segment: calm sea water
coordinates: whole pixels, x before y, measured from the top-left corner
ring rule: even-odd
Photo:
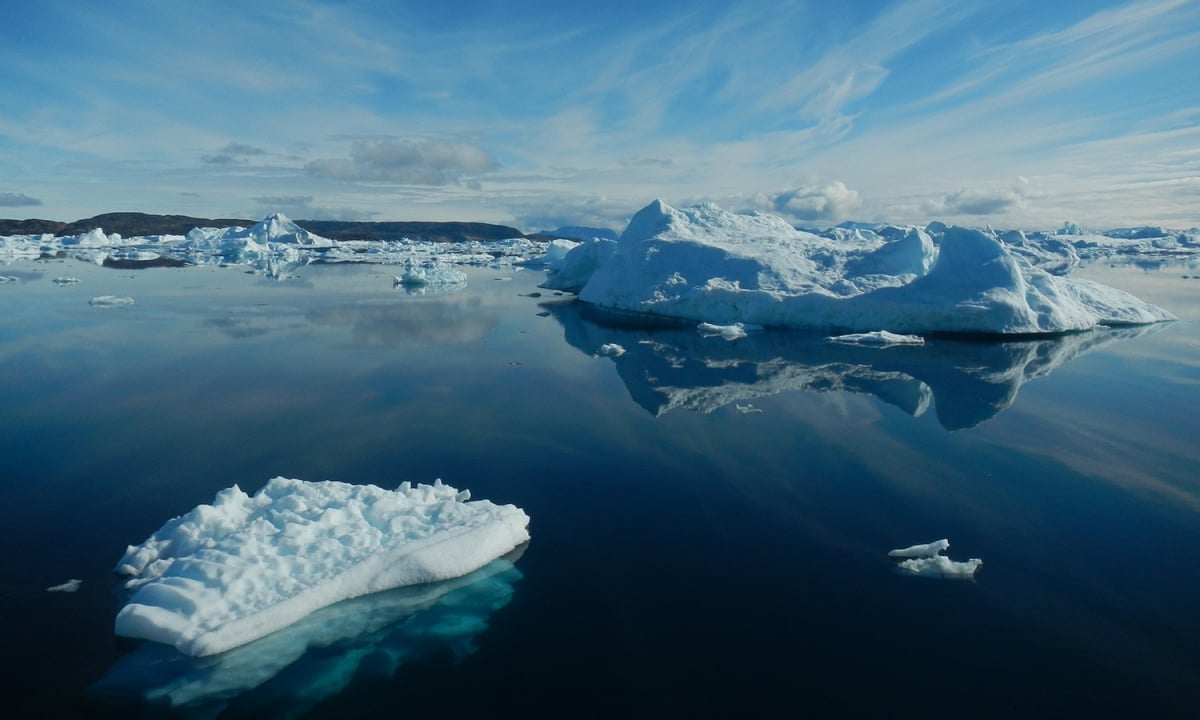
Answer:
[[[392,288],[389,267],[312,265],[282,284],[218,267],[121,271],[66,261],[7,266],[20,281],[0,286],[0,522],[4,543],[0,597],[5,717],[456,717],[866,716],[933,717],[1200,717],[1200,555],[1200,278],[1196,266],[1090,267],[1082,273],[1174,310],[1181,320],[1161,327],[1022,343],[931,342],[923,348],[872,350],[834,347],[804,334],[767,333],[731,344],[684,329],[628,328],[537,288],[538,272],[477,269],[462,292],[418,298]],[[112,620],[123,599],[111,569],[127,547],[231,484],[251,492],[274,476],[390,485],[438,479],[530,513],[532,541],[521,551],[463,582],[366,598],[229,655],[200,663],[112,637]],[[887,550],[949,537],[951,558],[984,560],[975,581],[931,580],[898,573]],[[134,297],[130,308],[91,308],[88,298],[108,294]],[[84,581],[75,594],[44,591],[72,577]],[[596,357],[606,341],[624,345],[625,356]],[[58,275],[77,276],[79,284],[56,286]]]

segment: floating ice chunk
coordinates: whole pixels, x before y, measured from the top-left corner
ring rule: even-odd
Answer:
[[[53,279],[53,283],[60,285],[77,284],[81,281],[79,278],[63,276],[60,276]]]
[[[888,557],[899,558],[926,558],[935,556],[948,549],[949,545],[948,539],[941,539],[930,543],[915,545],[906,548],[893,550],[888,553]]]
[[[889,557],[903,559],[897,566],[901,570],[920,576],[965,579],[973,578],[976,571],[983,563],[981,559],[974,558],[964,562],[954,561],[942,554],[949,546],[948,539],[941,539],[930,543],[917,545],[901,549],[893,550],[888,553]]]
[[[750,414],[763,413],[762,409],[756,407],[752,404],[748,403],[746,405],[736,404],[735,402],[735,408],[738,413],[745,414]]]
[[[869,346],[886,347],[897,345],[923,345],[925,341],[920,335],[897,334],[884,330],[864,333],[847,334],[825,338],[832,342]]]
[[[129,297],[123,297],[107,295],[91,298],[89,305],[101,307],[111,307],[126,306],[134,304],[134,300]]]
[[[758,331],[762,330],[761,326],[749,325],[740,322],[729,325],[719,325],[706,322],[702,322],[697,326],[697,330],[701,335],[706,337],[719,336],[725,340],[730,341],[746,337],[749,331]]]
[[[312,482],[276,477],[252,497],[235,486],[219,492],[212,505],[202,505],[171,521],[140,545],[130,546],[115,570],[133,578],[125,584],[134,593],[115,621],[115,634],[170,644],[194,657],[220,653],[272,633],[332,603],[378,591],[458,577],[474,571],[528,541],[528,515],[513,505],[499,506],[485,500],[468,502],[470,496],[438,481],[431,485],[404,483],[396,490],[337,482]]]
[[[613,343],[607,343],[600,346],[600,347],[596,355],[612,357],[618,357],[626,353],[626,349],[619,344]]]
[[[6,276],[0,275],[0,284],[14,283],[18,282],[19,278],[12,276]]]
[[[465,273],[453,267],[445,265],[435,258],[424,262],[410,258],[405,261],[403,274],[393,277],[393,286],[402,286],[408,288],[420,288],[432,286],[464,286],[467,282],[467,277]]]
[[[908,559],[901,562],[898,567],[903,570],[922,576],[964,579],[972,578],[979,567],[983,564],[981,559],[971,559],[965,562],[954,561],[944,555],[938,555],[932,557]]]
[[[79,589],[83,581],[79,579],[71,579],[64,583],[46,588],[46,592],[61,592],[74,593]]]

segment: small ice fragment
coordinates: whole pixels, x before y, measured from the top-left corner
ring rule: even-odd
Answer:
[[[60,285],[76,284],[80,282],[79,278],[63,276],[58,276],[53,279],[53,281],[56,285]]]
[[[63,592],[72,593],[77,591],[80,587],[83,581],[79,579],[71,579],[64,583],[46,588],[46,592]]]
[[[760,326],[745,324],[740,322],[729,325],[718,325],[706,322],[702,322],[697,327],[698,332],[705,337],[719,336],[728,341],[739,339],[747,336],[749,330],[761,330]]]
[[[0,275],[0,284],[14,283],[18,281],[18,278],[14,276],[6,276]]]
[[[106,295],[102,296],[94,297],[89,301],[89,305],[100,307],[113,307],[126,306],[134,304],[134,300],[129,297],[122,297]]]
[[[949,546],[948,539],[941,539],[933,542],[890,551],[888,557],[904,559],[896,565],[900,569],[918,576],[963,579],[972,579],[977,569],[983,564],[981,559],[973,558],[965,562],[954,561],[942,554]]]
[[[893,550],[888,553],[888,557],[899,558],[923,558],[932,557],[948,549],[949,545],[948,539],[941,539],[930,543],[915,545],[906,548]]]
[[[735,408],[738,413],[747,414],[760,413],[764,412],[761,409],[756,407],[752,404],[748,403],[746,405],[736,404],[735,402]]]
[[[921,336],[891,333],[885,330],[871,332],[849,334],[826,337],[827,341],[849,344],[864,345],[882,347],[888,347],[896,345],[923,345],[925,341]]]
[[[618,357],[626,352],[626,349],[621,345],[614,343],[607,343],[602,345],[597,352],[597,355],[601,356]]]
[[[901,562],[898,567],[903,570],[922,576],[964,579],[972,578],[978,568],[983,564],[981,559],[976,558],[963,562],[954,561],[944,555],[938,555],[933,557],[908,559]]]

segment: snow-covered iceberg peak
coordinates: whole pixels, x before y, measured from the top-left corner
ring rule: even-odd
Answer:
[[[331,603],[388,589],[456,578],[478,569],[528,540],[528,515],[513,505],[499,506],[485,500],[468,502],[470,495],[438,482],[412,487],[407,481],[395,490],[336,482],[312,482],[276,477],[252,497],[234,486],[218,493],[212,505],[202,505],[170,521],[140,545],[130,546],[114,570],[132,577],[125,585],[134,593],[116,617],[115,634],[173,645],[188,656],[204,656],[227,651],[280,629]]]
[[[310,247],[329,247],[335,244],[332,240],[313,234],[297,225],[281,213],[276,212],[267,216],[261,221],[245,231],[248,237],[260,243],[271,243],[292,244]]]
[[[1121,291],[1082,280],[1053,276],[1018,259],[990,231],[959,227],[939,228],[936,236],[915,227],[885,233],[857,232],[825,237],[794,229],[783,218],[762,214],[735,214],[708,203],[678,211],[657,200],[636,213],[607,258],[585,244],[569,252],[546,286],[577,292],[581,300],[604,308],[724,325],[740,322],[765,326],[865,332],[886,327],[898,333],[1052,334],[1090,329],[1098,325],[1144,324],[1173,319],[1171,314]]]

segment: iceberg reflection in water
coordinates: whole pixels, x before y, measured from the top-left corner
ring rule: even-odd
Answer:
[[[184,656],[171,646],[147,642],[117,661],[108,673],[89,690],[92,698],[99,706],[161,713],[167,717],[208,718],[223,715],[283,718],[297,717],[322,700],[341,692],[358,676],[389,678],[405,663],[450,653],[460,660],[476,651],[475,638],[487,628],[491,614],[510,603],[521,572],[513,565],[525,546],[469,575],[449,581],[392,590],[349,600],[321,609],[298,622],[266,637],[219,655],[195,659]]]
[[[868,393],[917,417],[933,406],[939,423],[948,430],[966,429],[987,421],[1014,403],[1019,387],[1098,347],[1159,331],[1161,324],[1113,328],[1104,326],[1087,332],[1028,340],[972,340],[931,338],[924,344],[877,348],[831,342],[822,335],[787,331],[760,331],[732,341],[703,335],[694,328],[646,327],[642,320],[610,314],[580,302],[544,303],[544,307],[563,326],[566,342],[590,356],[604,344],[617,343],[628,351],[612,361],[635,402],[657,417],[680,407],[705,414],[725,406],[789,391],[841,391]]]

